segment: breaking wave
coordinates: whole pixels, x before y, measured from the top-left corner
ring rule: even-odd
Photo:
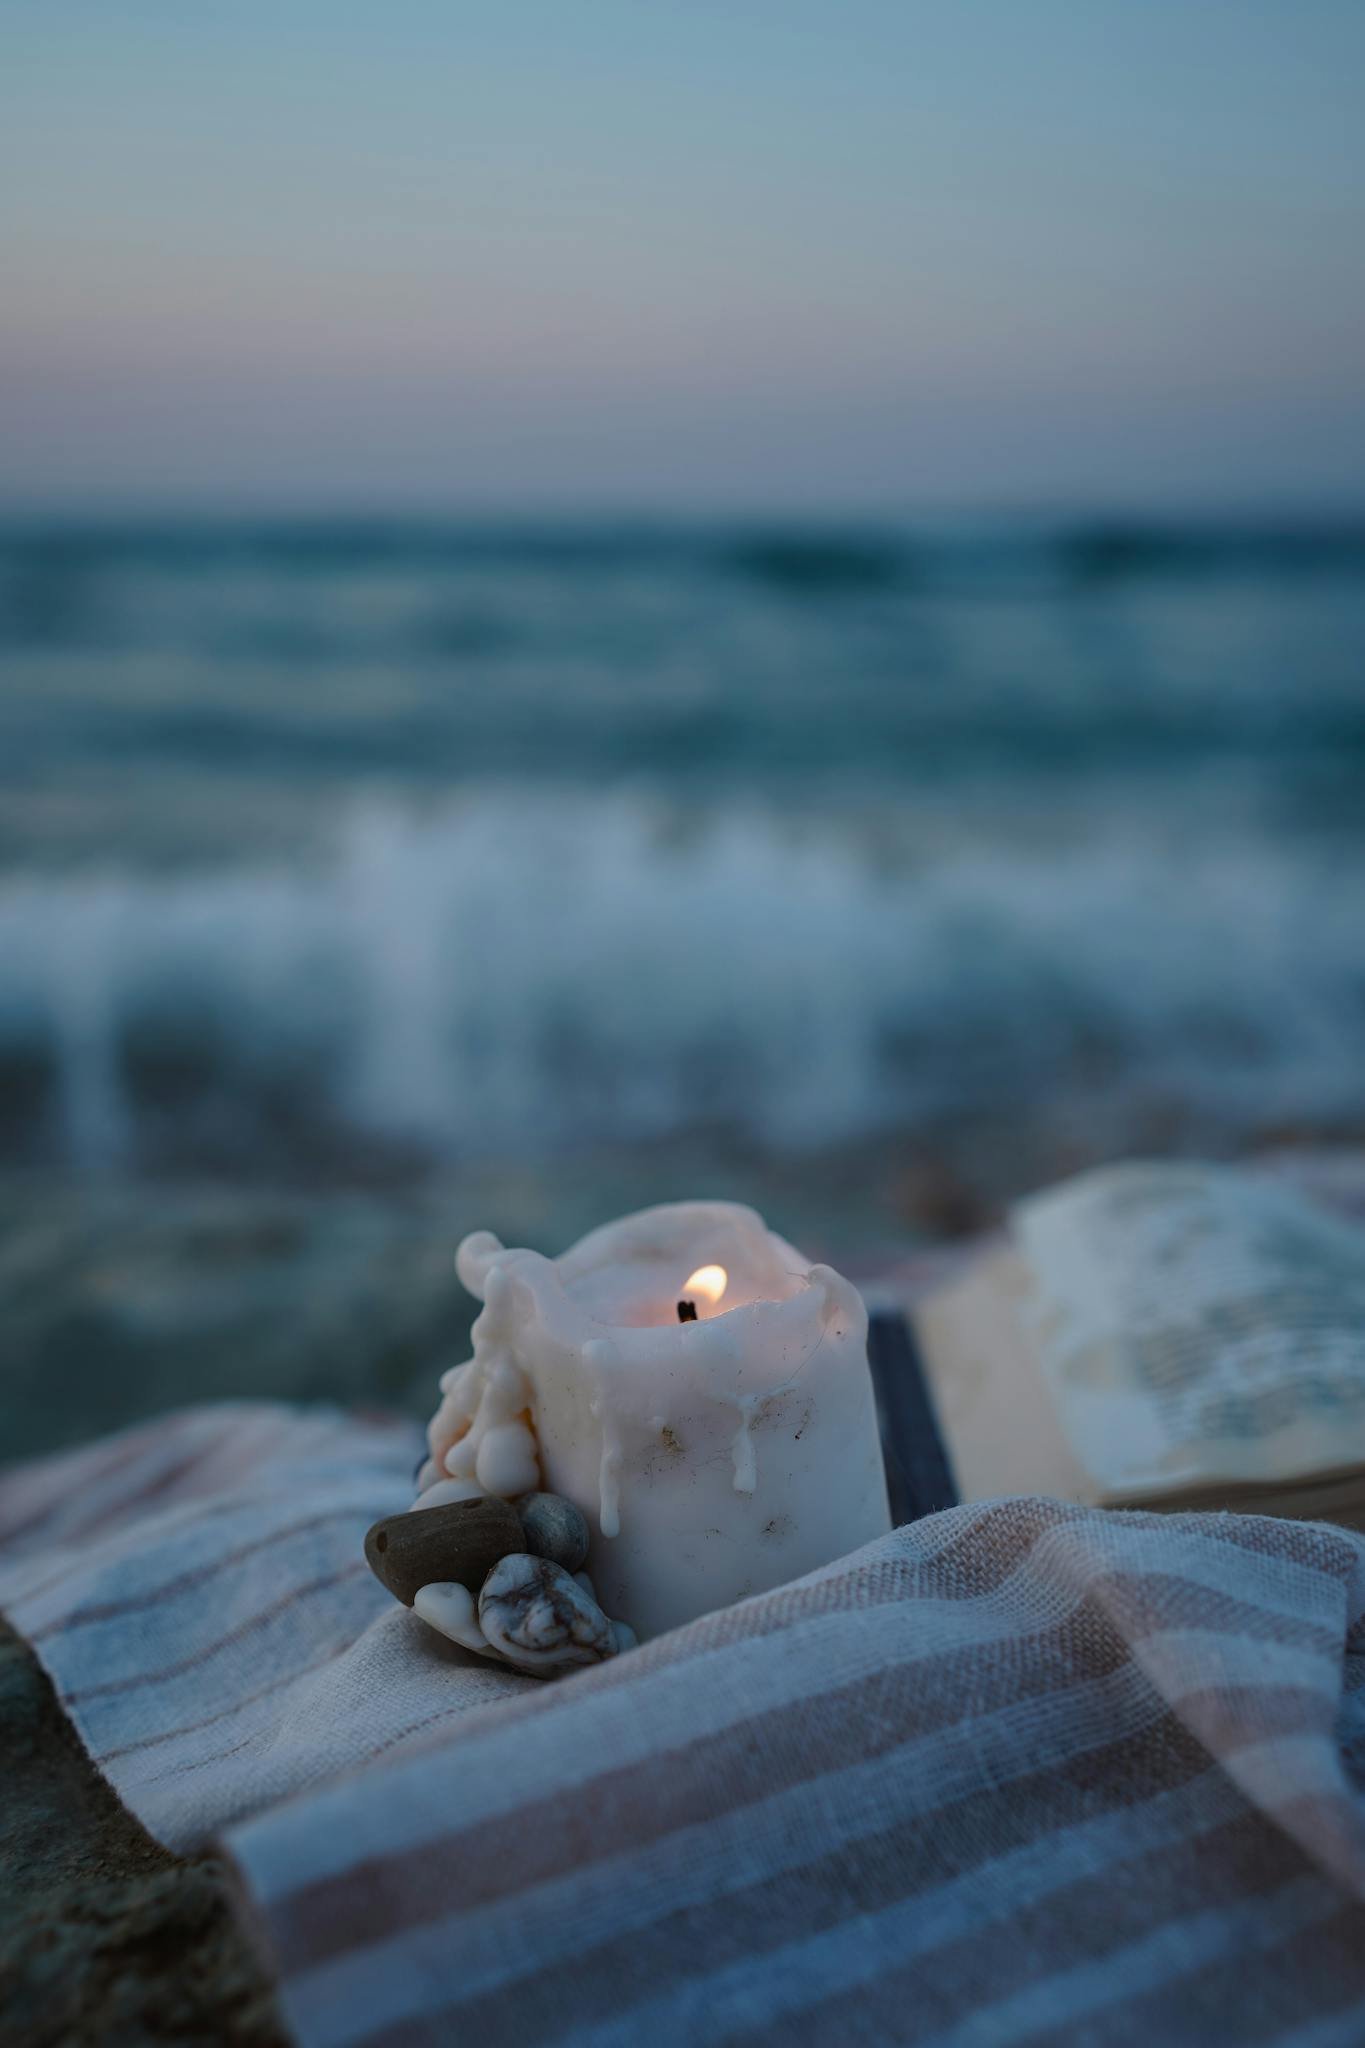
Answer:
[[[0,1131],[17,1155],[125,1165],[209,1158],[261,1165],[318,1156],[319,1134],[445,1156],[642,1140],[703,1126],[789,1149],[1082,1091],[1105,1103],[1192,1099],[1236,1125],[1360,1112],[1365,983],[1358,916],[1323,855],[1226,831],[1182,847],[1119,824],[1045,847],[965,840],[928,860],[876,833],[735,804],[699,816],[643,796],[504,787],[474,794],[438,814],[374,803],[356,811],[312,862],[182,873],[14,874],[0,886]]]

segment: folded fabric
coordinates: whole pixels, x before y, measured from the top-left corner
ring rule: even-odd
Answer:
[[[752,2042],[1263,2041],[1318,2048],[1365,2038],[1365,1540],[1333,1527],[1236,1516],[1120,1514],[1025,1498],[932,1515],[823,1571],[552,1685],[492,1670],[435,1637],[368,1578],[359,1551],[365,1525],[406,1500],[416,1436],[405,1427],[255,1405],[195,1410],[0,1479],[0,1603],[35,1646],[85,1743],[129,1806],[172,1847],[224,1830],[295,2030],[304,2044]]]
[[[179,1413],[82,1451],[42,1461],[0,1481],[0,1605],[37,1651],[93,1759],[139,1818],[172,1849],[193,1849],[230,1822],[374,1756],[410,1731],[533,1683],[445,1649],[374,1581],[362,1556],[363,1532],[375,1518],[408,1506],[421,1438],[412,1425],[255,1404],[206,1406]]]

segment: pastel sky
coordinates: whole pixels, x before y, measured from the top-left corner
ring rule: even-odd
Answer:
[[[836,509],[1007,504],[1259,504],[1359,502],[1365,483],[1365,6],[1354,0],[610,0],[236,0],[222,8],[32,0],[0,8],[0,502],[69,507]]]

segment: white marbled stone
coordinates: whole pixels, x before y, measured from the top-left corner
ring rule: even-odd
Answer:
[[[543,1674],[605,1660],[618,1652],[614,1624],[569,1573],[551,1561],[522,1553],[506,1557],[490,1571],[479,1597],[478,1618],[488,1644],[522,1670]]]

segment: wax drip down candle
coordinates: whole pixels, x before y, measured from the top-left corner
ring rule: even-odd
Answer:
[[[890,1518],[866,1345],[867,1317],[857,1290],[829,1266],[811,1264],[747,1208],[717,1201],[654,1207],[594,1231],[558,1259],[504,1246],[486,1231],[464,1238],[456,1257],[460,1278],[485,1304],[473,1328],[474,1358],[444,1376],[416,1509],[492,1495],[510,1501],[543,1488],[578,1508],[587,1526],[589,1574],[579,1580],[626,1631],[649,1637],[820,1566],[888,1531]]]

